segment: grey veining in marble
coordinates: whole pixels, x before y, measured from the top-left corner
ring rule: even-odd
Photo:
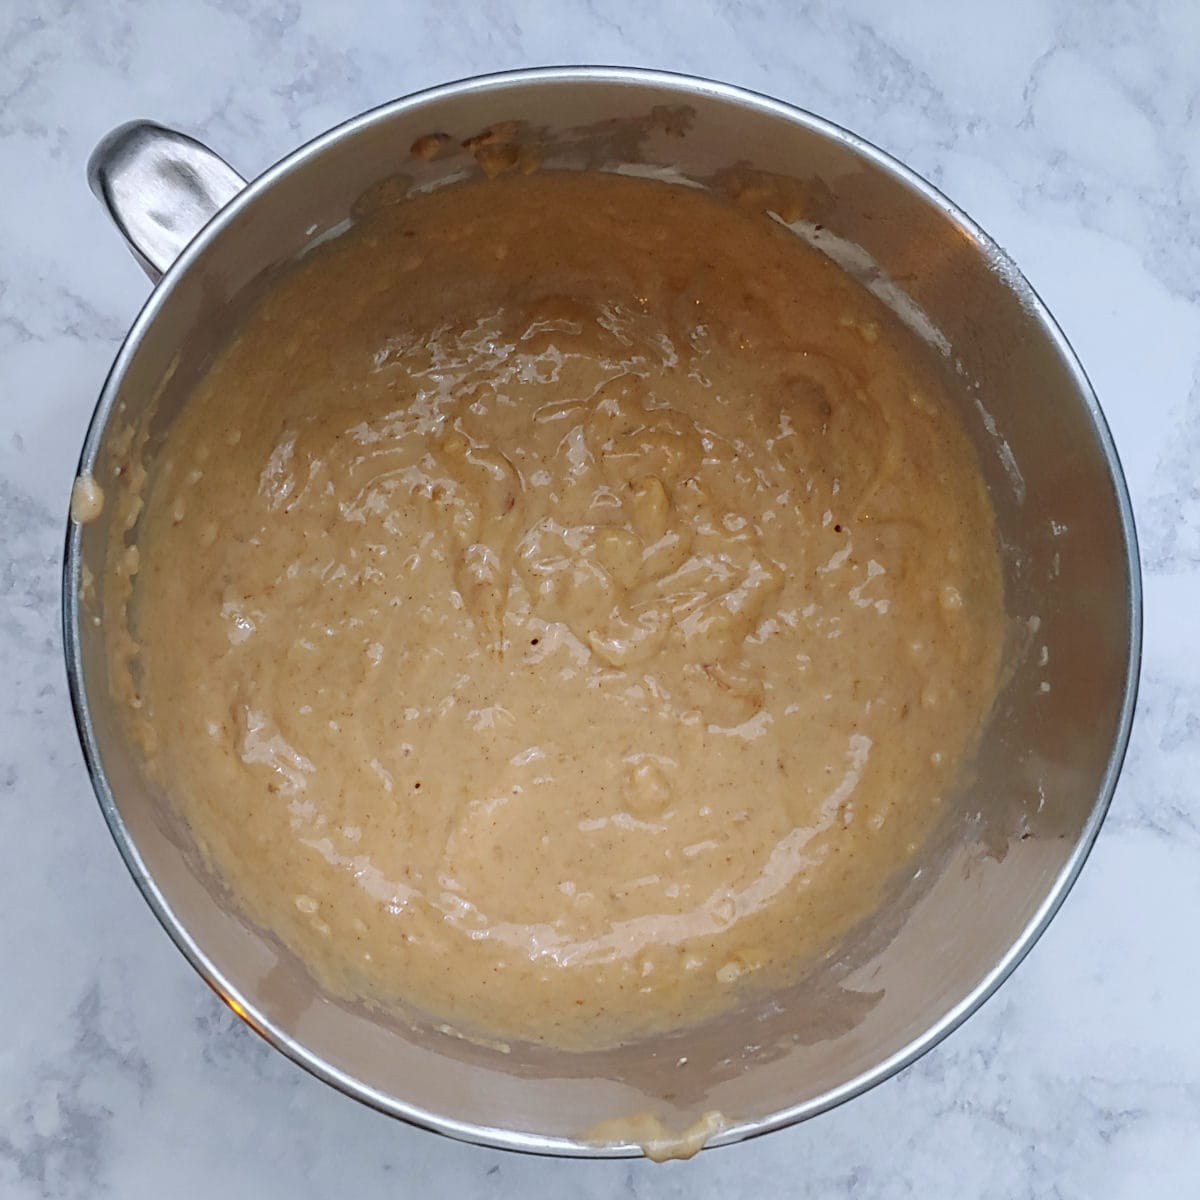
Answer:
[[[0,338],[0,950],[0,1197],[489,1197],[985,1197],[1138,1198],[1200,1196],[1200,964],[1200,17],[1195,0],[779,3],[757,0],[431,2],[7,0],[0,12]],[[937,181],[1013,253],[1061,321],[1094,378],[1126,464],[1143,540],[1147,611],[1145,677],[1132,748],[1111,816],[1079,885],[1033,956],[977,1017],[907,1072],[850,1105],[795,1129],[681,1164],[555,1163],[465,1147],[397,1124],[339,1096],[266,1048],[215,1001],[157,927],[126,875],[91,795],[77,748],[61,665],[57,610],[60,539],[75,457],[105,369],[148,288],[87,191],[82,170],[90,147],[112,124],[149,115],[196,133],[251,175],[302,140],[373,103],[446,79],[492,69],[567,60],[654,65],[724,78],[812,108],[858,131]]]

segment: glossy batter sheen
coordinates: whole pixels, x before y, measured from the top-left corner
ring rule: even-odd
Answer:
[[[594,1047],[702,1018],[821,952],[877,903],[883,886],[916,850],[992,700],[1003,617],[990,506],[968,444],[905,332],[856,283],[778,224],[695,190],[617,176],[544,173],[457,186],[380,210],[282,279],[202,382],[166,446],[138,541],[132,630],[152,767],[239,899],[338,992],[429,1015],[469,1035]]]

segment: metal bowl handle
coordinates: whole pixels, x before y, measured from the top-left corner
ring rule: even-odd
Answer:
[[[196,234],[246,185],[246,180],[215,153],[191,137],[148,121],[132,121],[115,128],[100,141],[89,158],[87,172],[92,191],[101,200],[135,257],[152,281],[157,282]]]

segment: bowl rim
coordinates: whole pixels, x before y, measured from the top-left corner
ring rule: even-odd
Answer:
[[[1129,642],[1117,724],[1097,796],[1074,849],[1021,933],[988,973],[961,1000],[906,1045],[866,1071],[827,1092],[754,1121],[733,1124],[706,1142],[708,1148],[739,1142],[808,1119],[848,1101],[900,1072],[942,1041],[989,999],[1032,949],[1061,906],[1089,856],[1111,802],[1129,742],[1140,676],[1143,615],[1142,581],[1135,522],[1127,484],[1110,429],[1089,378],[1056,320],[1013,261],[979,226],[930,182],[889,154],[832,121],[759,92],[697,76],[653,69],[605,66],[549,66],[494,72],[436,85],[364,111],[305,142],[249,182],[189,243],[151,292],[126,335],[110,369],[93,412],[78,461],[77,475],[90,472],[127,370],[145,334],[173,290],[199,256],[260,195],[330,146],[375,125],[457,94],[501,91],[514,85],[587,84],[651,86],[677,93],[683,99],[700,95],[784,119],[848,148],[908,187],[952,221],[1000,271],[1010,290],[1016,291],[1071,374],[1078,397],[1091,420],[1114,491],[1126,560]],[[245,1023],[278,1050],[313,1075],[372,1108],[422,1128],[481,1146],[556,1157],[615,1158],[641,1155],[638,1144],[592,1145],[576,1140],[480,1125],[421,1108],[369,1085],[326,1061],[258,1010],[214,964],[177,917],[148,870],[124,822],[103,768],[84,686],[80,640],[81,530],[68,516],[63,560],[62,611],[64,657],[72,709],[90,781],[112,836],[129,871],[156,918],[198,974]]]

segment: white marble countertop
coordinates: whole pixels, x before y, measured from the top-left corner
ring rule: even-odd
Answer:
[[[164,4],[141,0],[7,0],[0,21],[0,690],[0,951],[0,1194],[18,1200],[39,1197],[579,1196],[700,1197],[1193,1197],[1200,1186],[1200,938],[1200,288],[1200,9],[1194,1],[1006,0],[990,4],[704,0],[653,5],[628,2],[286,0]],[[1081,881],[1034,954],[986,1007],[938,1049],[869,1095],[803,1126],[680,1164],[554,1162],[477,1149],[406,1127],[343,1098],[258,1042],[220,1005],[161,932],[126,874],[90,792],[69,712],[58,628],[60,540],[74,462],[101,380],[148,287],[84,184],[84,160],[109,126],[143,114],[192,130],[252,175],[302,140],[370,105],[439,81],[497,68],[573,61],[653,65],[722,78],[807,106],[853,128],[939,183],[1012,252],[1059,318],[1094,379],[1125,462],[1144,545],[1147,633],[1142,695],[1131,753],[1111,814]]]

